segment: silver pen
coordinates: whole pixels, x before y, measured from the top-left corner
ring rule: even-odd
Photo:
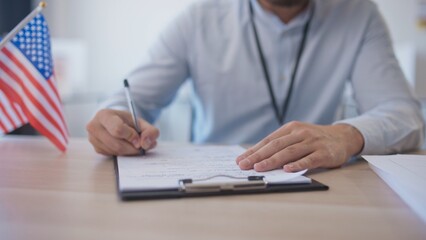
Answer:
[[[140,127],[139,122],[137,118],[136,113],[134,106],[134,103],[131,96],[129,83],[128,82],[126,78],[124,81],[124,87],[127,100],[129,109],[130,109],[133,120],[135,126],[135,130],[136,130],[139,136],[140,136],[142,132]],[[145,151],[141,146],[140,150],[140,154],[143,155],[145,154]]]

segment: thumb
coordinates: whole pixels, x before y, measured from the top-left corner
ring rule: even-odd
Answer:
[[[158,138],[160,133],[158,129],[154,126],[147,122],[142,119],[139,119],[138,118],[141,129],[141,146],[145,149],[147,150],[152,148],[155,147],[157,139]]]

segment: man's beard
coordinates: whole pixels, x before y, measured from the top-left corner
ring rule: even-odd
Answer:
[[[310,0],[266,0],[271,4],[276,6],[285,7],[291,7],[300,6],[305,4]]]

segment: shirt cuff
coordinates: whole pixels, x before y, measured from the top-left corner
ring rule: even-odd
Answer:
[[[363,155],[370,154],[372,155],[377,154],[382,154],[386,152],[386,142],[383,135],[377,130],[381,127],[375,125],[380,124],[369,116],[362,115],[357,117],[341,120],[334,123],[335,124],[347,124],[352,126],[356,128],[361,134],[364,140],[364,145],[362,150],[358,155]]]

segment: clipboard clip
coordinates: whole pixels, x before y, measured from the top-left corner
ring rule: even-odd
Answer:
[[[188,193],[198,193],[221,192],[234,192],[248,190],[252,190],[267,189],[267,183],[264,176],[255,176],[241,177],[237,177],[226,175],[216,175],[211,177],[200,179],[183,179],[179,180],[179,190]],[[224,178],[229,178],[233,181],[211,181],[212,179],[221,177]]]

